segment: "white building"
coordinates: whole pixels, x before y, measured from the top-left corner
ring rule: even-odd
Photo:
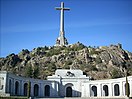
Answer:
[[[8,72],[4,71],[0,71],[0,96],[26,96],[27,94],[27,90],[29,80],[31,83],[31,91],[30,93],[32,97],[125,97],[125,88],[126,78],[111,79],[105,80],[90,80],[90,78],[85,75],[82,74],[84,73],[80,70],[74,70],[58,69],[57,71],[56,69],[55,75],[51,76],[48,76],[47,80],[43,80],[37,79],[28,78],[17,76]],[[129,87],[130,97],[132,97],[132,76],[129,76],[128,79]]]

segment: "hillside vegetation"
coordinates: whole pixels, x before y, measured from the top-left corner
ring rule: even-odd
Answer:
[[[42,79],[46,79],[47,76],[52,75],[54,74],[55,70],[59,68],[66,69],[72,68],[73,69],[81,69],[87,76],[91,76],[93,80],[94,79],[104,79],[113,78],[124,77],[125,75],[125,71],[128,70],[128,75],[132,75],[132,53],[127,51],[123,50],[121,44],[115,45],[96,47],[86,46],[81,43],[78,42],[78,43],[70,45],[66,47],[65,46],[61,47],[54,46],[52,47],[46,47],[48,46],[35,48],[31,51],[27,49],[23,49],[20,53],[16,54],[13,53],[9,55],[4,58],[0,58],[0,69],[1,71],[6,70],[21,76],[36,78]]]

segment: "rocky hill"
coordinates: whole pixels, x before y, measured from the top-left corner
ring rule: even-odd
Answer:
[[[45,78],[49,75],[55,74],[54,73],[57,68],[61,68],[70,69],[68,68],[77,69],[81,69],[87,76],[91,76],[93,80],[94,79],[102,79],[113,78],[124,77],[126,69],[128,70],[128,75],[132,75],[132,53],[127,51],[123,50],[121,44],[106,46],[96,47],[86,46],[81,43],[78,42],[78,43],[70,45],[66,47],[54,47],[56,46],[50,47],[41,47],[35,48],[31,51],[24,49],[19,53],[16,55],[13,53],[9,55],[5,58],[0,58],[0,70],[5,70],[10,71],[18,75],[23,76],[29,77],[43,79],[47,79]]]

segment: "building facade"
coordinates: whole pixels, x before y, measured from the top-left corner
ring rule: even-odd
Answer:
[[[85,76],[81,70],[59,69],[57,71],[56,69],[55,75],[47,77],[47,80],[43,80],[37,79],[27,78],[15,75],[6,71],[0,71],[0,96],[27,96],[28,83],[30,80],[31,84],[31,93],[30,91],[31,97],[53,97],[51,98],[58,97],[126,97],[125,88],[126,80],[125,76],[124,78],[113,79],[101,80],[90,80],[90,77]],[[132,97],[132,76],[130,76],[128,77],[129,89],[130,97]]]

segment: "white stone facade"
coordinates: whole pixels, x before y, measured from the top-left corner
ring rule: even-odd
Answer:
[[[43,80],[37,79],[28,78],[17,76],[13,74],[9,73],[5,71],[0,71],[0,77],[4,79],[3,81],[0,80],[1,83],[2,81],[1,85],[4,87],[1,89],[0,90],[0,95],[3,95],[10,94],[10,96],[26,96],[27,94],[27,87],[28,87],[27,85],[30,80],[31,84],[31,93],[30,93],[32,97],[58,97],[58,82],[54,81]],[[47,90],[46,87],[46,85],[47,86]],[[45,90],[46,89],[46,92]]]
[[[55,75],[51,76],[48,76],[47,80],[43,80],[37,79],[27,78],[19,76],[9,73],[5,71],[0,71],[0,96],[26,96],[27,94],[27,90],[29,80],[31,83],[31,93],[30,91],[31,97],[125,97],[125,88],[126,78],[111,79],[105,80],[90,80],[90,77],[86,77],[81,70],[74,70],[58,69],[57,71],[56,69]],[[129,76],[128,79],[129,87],[130,97],[132,97],[132,76]]]

